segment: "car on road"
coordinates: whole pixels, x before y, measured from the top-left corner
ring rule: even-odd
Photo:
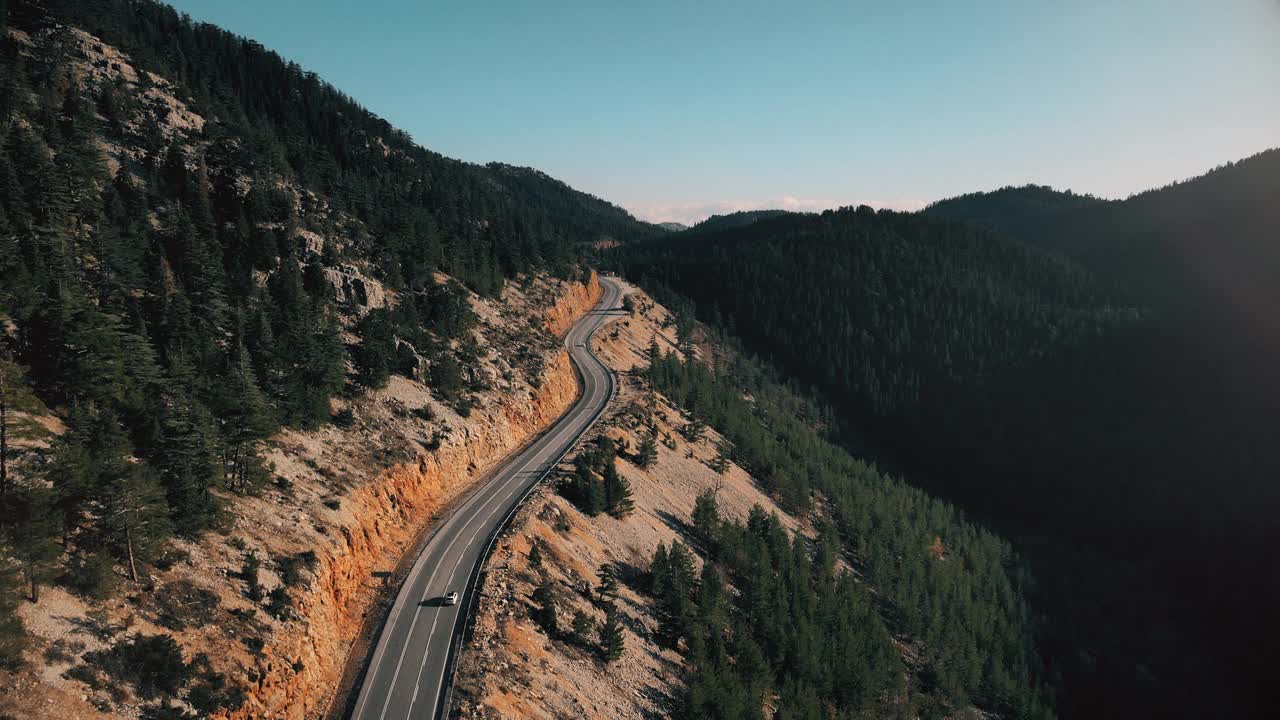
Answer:
[[[443,605],[448,606],[458,605],[457,604],[459,600],[459,595],[456,591],[452,591],[443,596]]]

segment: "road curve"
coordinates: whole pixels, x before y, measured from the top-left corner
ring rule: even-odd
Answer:
[[[581,395],[571,409],[520,453],[510,458],[452,512],[427,543],[406,578],[378,638],[354,706],[352,720],[433,720],[447,711],[441,699],[451,679],[451,647],[463,631],[472,603],[473,583],[492,536],[538,481],[553,467],[604,410],[614,389],[611,372],[589,351],[589,339],[616,306],[621,293],[617,283],[601,277],[602,293],[600,303],[571,329],[564,340],[583,383]],[[457,606],[443,606],[440,598],[453,590],[461,596]]]

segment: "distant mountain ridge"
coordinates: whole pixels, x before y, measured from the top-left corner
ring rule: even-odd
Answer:
[[[1199,176],[1140,193],[1123,200],[1109,201],[1033,186],[966,195],[936,203],[922,212],[936,216],[987,225],[1010,237],[1072,259],[1139,301],[1204,317],[1209,323],[1228,316],[1236,323],[1253,314],[1251,326],[1240,331],[1263,333],[1280,343],[1280,325],[1272,322],[1280,305],[1280,244],[1274,237],[1280,222],[1280,149],[1271,149],[1217,168]]]
[[[730,228],[749,225],[758,221],[794,214],[789,211],[778,209],[765,209],[761,210],[740,211],[721,215],[713,215],[691,227],[690,230],[701,233],[717,231]]]
[[[1089,195],[1080,195],[1069,191],[1060,191],[1048,186],[1030,184],[1021,186],[1008,186],[992,191],[968,193],[933,203],[920,212],[928,215],[955,221],[978,223],[999,231],[1014,233],[1024,223],[1087,207],[1104,204],[1108,201]]]

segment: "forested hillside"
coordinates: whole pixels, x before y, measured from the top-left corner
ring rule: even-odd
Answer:
[[[816,518],[820,536],[812,543],[793,537],[757,507],[746,519],[721,516],[711,491],[699,497],[693,512],[693,537],[709,556],[699,583],[675,544],[669,553],[660,548],[651,565],[661,630],[672,644],[686,638],[691,669],[683,718],[757,718],[753,700],[769,687],[778,693],[781,717],[818,718],[830,707],[842,718],[894,704],[889,693],[902,691],[897,677],[904,662],[921,717],[944,717],[970,704],[1005,717],[1051,717],[1053,701],[1045,691],[1043,664],[1036,652],[1039,624],[1025,597],[1032,581],[1010,544],[967,521],[961,511],[889,476],[820,436],[813,425],[820,408],[781,386],[768,368],[732,352],[718,370],[694,359],[661,353],[655,344],[646,376],[656,390],[725,437],[732,460],[750,471],[791,512]],[[740,593],[730,598],[720,585],[723,571]],[[837,558],[850,563],[855,571],[837,571]]]
[[[615,207],[529,169],[464,164],[429,152],[316,77],[249,40],[183,18],[166,6],[145,0],[11,0],[0,4],[0,428],[0,544],[17,565],[0,562],[0,579],[35,599],[50,580],[97,598],[110,592],[117,562],[134,580],[174,534],[191,539],[220,523],[227,493],[254,494],[272,477],[259,456],[263,440],[285,425],[307,429],[330,421],[331,397],[385,385],[393,372],[420,377],[463,415],[482,385],[475,368],[474,317],[459,279],[481,295],[494,295],[515,274],[543,270],[568,277],[585,245],[605,239],[630,239],[658,232]],[[22,643],[11,614],[12,587],[0,591],[0,661],[13,661]],[[47,453],[35,452],[29,436],[53,439]]]
[[[798,379],[822,390],[835,405],[860,412],[862,420],[905,413],[924,404],[941,404],[959,386],[983,385],[1002,371],[1025,364],[1136,315],[1132,309],[1113,307],[1087,276],[1064,263],[998,239],[989,232],[964,225],[862,207],[806,216],[791,215],[766,219],[726,231],[657,240],[624,251],[619,257],[628,275],[671,288],[689,297],[706,316],[742,337],[754,350],[796,373]]]
[[[1078,204],[1085,215],[1128,205],[1050,196],[1035,188],[1030,205],[1002,195],[992,206],[971,208],[973,226],[917,215],[851,210],[763,221],[683,243],[660,241],[620,250],[617,260],[629,276],[687,297],[699,316],[736,330],[753,351],[779,365],[834,403],[844,422],[841,439],[1020,539],[1040,580],[1037,604],[1050,613],[1049,659],[1063,679],[1058,696],[1063,715],[1085,717],[1161,713],[1181,716],[1255,709],[1258,663],[1249,661],[1258,627],[1274,628],[1275,579],[1256,570],[1277,540],[1273,490],[1266,482],[1280,467],[1269,433],[1278,395],[1265,335],[1253,334],[1248,345],[1227,340],[1235,324],[1218,333],[1180,320],[1141,287],[1092,266],[1087,253],[1071,259],[1003,239],[989,229],[1037,218],[1054,226],[1059,212],[1027,208]],[[1264,245],[1260,236],[1213,235],[1212,247]],[[1156,195],[1133,200],[1133,224],[1166,202]],[[1236,205],[1218,225],[1227,230],[1258,214]],[[1206,616],[1240,623],[1228,636],[1202,629]],[[1216,207],[1210,200],[1196,204],[1185,184],[1167,191],[1184,195],[1166,206]],[[1261,200],[1264,185],[1235,188],[1240,199]],[[1207,568],[1239,590],[1226,592],[1202,577]],[[1276,267],[1265,263],[1248,271],[1256,278]],[[1275,315],[1260,305],[1259,327]],[[1089,234],[1091,247],[1106,246],[1105,237]]]
[[[991,193],[977,193],[936,203],[924,212],[937,216],[994,225],[1008,236],[1071,258],[1141,302],[1177,312],[1184,319],[1198,319],[1207,324],[1230,323],[1238,334],[1255,335],[1264,331],[1269,340],[1280,338],[1273,313],[1259,311],[1280,301],[1280,246],[1274,240],[1280,209],[1274,198],[1280,175],[1280,150],[1269,150],[1236,162],[1228,163],[1201,176],[1111,202],[1036,187],[1005,189]]]
[[[994,191],[970,193],[936,202],[928,206],[923,212],[930,216],[948,220],[968,222],[988,227],[1006,234],[1013,234],[1027,223],[1038,222],[1075,210],[1105,204],[1106,201],[1087,195],[1080,195],[1070,191],[1058,191],[1046,186],[1026,185],[1021,187],[1008,186]]]
[[[779,210],[756,210],[754,211],[742,211],[721,215],[713,215],[694,225],[692,229],[698,232],[707,232],[749,225],[757,221],[790,214],[789,211]]]
[[[1280,525],[1272,511],[1280,497],[1272,480],[1280,471],[1280,448],[1273,439],[1274,418],[1280,409],[1280,324],[1280,246],[1275,241],[1280,215],[1274,192],[1280,185],[1280,151],[1269,150],[1193,178],[1113,202],[1086,204],[1041,214],[1022,213],[998,193],[977,194],[939,203],[930,210],[999,227],[1010,236],[1087,267],[1114,292],[1150,308],[1146,321],[1008,381],[1003,397],[992,398],[981,425],[1013,441],[992,465],[1005,490],[1020,485],[1022,469],[1041,464],[1046,483],[1073,487],[1042,514],[1077,545],[1062,558],[1073,574],[1092,567],[1109,599],[1088,603],[1071,597],[1071,612],[1087,614],[1104,633],[1114,630],[1116,616],[1141,617],[1143,629],[1096,663],[1101,677],[1135,677],[1130,684],[1158,696],[1174,692],[1169,686],[1188,683],[1204,688],[1198,695],[1230,695],[1244,710],[1255,710],[1266,701],[1255,693],[1265,682],[1252,638],[1280,633],[1280,581],[1257,568],[1280,541]],[[1117,660],[1138,657],[1186,683],[1153,681]],[[981,443],[977,426],[959,442]],[[1216,582],[1203,583],[1202,570],[1213,567]],[[1146,552],[1152,546],[1178,548],[1176,552]],[[1049,547],[1065,545],[1045,538]]]
[[[1041,620],[1026,600],[1033,583],[1012,545],[966,517],[961,510],[889,475],[822,436],[832,417],[829,407],[789,388],[774,369],[743,353],[737,340],[664,307],[639,289],[625,285],[627,313],[595,335],[593,351],[619,374],[619,391],[592,438],[583,444],[555,487],[543,488],[522,511],[492,560],[469,661],[464,658],[462,717],[668,717],[692,720],[838,719],[873,718],[1053,718],[1055,701],[1037,648]]]

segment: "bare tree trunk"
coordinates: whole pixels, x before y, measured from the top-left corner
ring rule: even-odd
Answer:
[[[136,567],[135,558],[133,549],[131,529],[126,529],[126,542],[129,567],[131,580],[136,584],[138,583],[138,575]]]
[[[39,599],[39,588],[36,575],[34,562],[29,562],[27,568],[27,573],[30,584],[30,597],[32,603],[38,603]]]

